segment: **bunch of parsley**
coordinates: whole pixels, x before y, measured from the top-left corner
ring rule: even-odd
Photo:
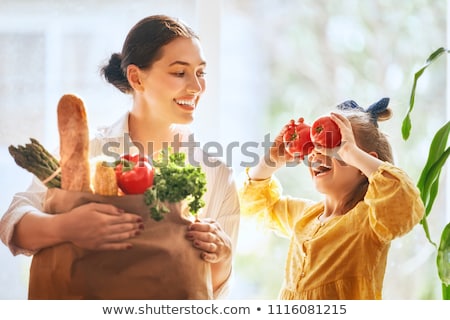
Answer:
[[[200,167],[193,166],[185,161],[186,155],[180,152],[171,153],[167,150],[160,152],[158,159],[153,160],[153,166],[155,170],[153,185],[145,191],[144,196],[146,205],[150,206],[150,213],[152,218],[157,221],[161,220],[169,210],[163,202],[176,203],[186,199],[191,215],[197,215],[198,211],[205,205],[203,197],[206,191],[206,176]]]

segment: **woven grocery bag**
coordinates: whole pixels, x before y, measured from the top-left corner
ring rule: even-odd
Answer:
[[[168,204],[170,210],[161,221],[154,221],[149,214],[149,209],[145,204],[143,195],[104,196],[83,192],[68,191],[54,188],[48,190],[44,205],[44,211],[54,214],[60,214],[78,206],[91,202],[107,203],[112,204],[128,212],[141,215],[144,221],[144,229],[140,235],[130,240],[133,245],[132,249],[121,251],[98,251],[82,249],[70,243],[66,243],[43,249],[33,256],[30,271],[28,299],[97,299],[118,300],[141,299],[176,300],[213,299],[210,265],[200,258],[200,253],[185,237],[187,227],[190,223],[187,207],[180,204]]]

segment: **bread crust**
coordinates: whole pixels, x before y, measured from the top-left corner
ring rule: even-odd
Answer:
[[[75,95],[71,94],[65,94],[60,98],[57,109],[58,127],[60,139],[60,156],[61,178],[61,188],[65,190],[76,191],[92,192],[90,185],[89,148],[89,133],[86,113],[83,101]]]

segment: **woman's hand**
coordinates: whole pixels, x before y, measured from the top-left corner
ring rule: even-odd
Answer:
[[[73,209],[65,214],[57,215],[58,219],[54,220],[59,230],[61,239],[65,239],[82,248],[94,250],[122,250],[129,249],[133,246],[127,240],[139,235],[144,226],[141,217],[135,214],[126,213],[111,204],[89,203]]]
[[[194,247],[201,250],[200,256],[205,261],[211,263],[211,273],[213,289],[215,293],[229,278],[231,272],[232,258],[232,245],[230,237],[224,232],[218,223],[211,219],[205,219],[201,220],[197,220],[189,226],[185,237],[192,242]]]
[[[231,239],[222,229],[218,223],[210,219],[203,219],[203,220],[195,222],[189,225],[186,237],[189,240],[193,242],[193,246],[201,250],[201,257],[206,261],[212,263],[217,263],[227,259],[231,259],[232,250]]]

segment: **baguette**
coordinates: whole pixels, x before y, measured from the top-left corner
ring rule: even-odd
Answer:
[[[67,94],[61,97],[57,107],[58,127],[60,139],[60,156],[61,178],[61,188],[65,190],[74,191],[92,192],[90,184],[89,149],[89,135],[86,112],[83,101],[75,95]]]

